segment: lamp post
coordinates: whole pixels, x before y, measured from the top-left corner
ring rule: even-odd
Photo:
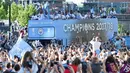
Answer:
[[[11,37],[11,0],[9,0],[9,40]]]
[[[98,0],[98,11],[100,14],[100,9],[99,5],[100,1]]]

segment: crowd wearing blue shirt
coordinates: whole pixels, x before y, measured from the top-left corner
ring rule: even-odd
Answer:
[[[130,34],[128,33],[127,32],[126,36],[122,37],[125,39],[125,44],[129,50],[130,48]]]
[[[126,47],[129,51],[130,49],[130,35],[128,31],[126,34],[127,35],[122,36],[122,37],[117,35],[116,33],[111,40],[111,41],[115,46],[117,50],[123,49],[123,47]]]
[[[85,12],[81,12],[80,10],[66,10],[62,8],[61,9],[63,10],[58,9],[60,10],[52,10],[48,9],[50,8],[48,3],[44,3],[46,4],[42,7],[41,5],[37,10],[38,14],[35,14],[32,16],[31,17],[32,20],[41,20],[50,19],[55,20],[60,19],[64,20],[69,19],[87,19],[102,18],[116,18],[115,14],[116,16],[116,10],[115,12],[114,8],[111,8],[110,12],[108,14],[106,8],[105,7],[101,7],[99,12],[96,12],[94,8],[92,7],[89,11]]]

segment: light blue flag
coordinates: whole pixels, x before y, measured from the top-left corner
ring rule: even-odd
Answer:
[[[22,57],[25,53],[25,52],[33,50],[32,49],[32,47],[20,37],[19,37],[16,43],[13,47],[9,52],[10,57],[13,59],[14,55],[16,55],[21,58],[22,58]]]
[[[50,12],[49,5],[50,5],[47,1],[44,5],[44,9],[42,10],[46,10],[43,12],[47,11],[48,15],[47,16],[48,19],[50,19]],[[45,16],[45,13],[44,14]]]

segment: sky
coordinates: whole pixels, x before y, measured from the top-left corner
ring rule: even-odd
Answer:
[[[72,2],[76,4],[81,7],[82,6],[82,2],[84,2],[84,0],[67,0],[65,1],[71,3]]]

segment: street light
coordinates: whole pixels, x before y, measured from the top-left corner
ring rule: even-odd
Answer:
[[[11,36],[11,1],[9,1],[9,39],[12,39],[10,38]]]
[[[98,0],[98,11],[100,14],[100,5],[99,7],[100,0]]]

